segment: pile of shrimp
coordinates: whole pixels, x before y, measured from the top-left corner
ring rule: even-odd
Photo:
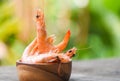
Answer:
[[[76,52],[76,48],[74,48],[74,47],[64,53],[61,52],[66,48],[66,47],[69,41],[70,37],[70,30],[68,30],[62,41],[63,42],[61,42],[57,45],[53,45],[53,44],[55,37],[53,35],[48,37],[47,38],[46,26],[45,28],[44,13],[40,10],[38,9],[36,13],[36,20],[37,34],[36,38],[28,45],[24,51],[22,56],[21,61],[25,63],[54,63],[58,62],[65,63],[70,62],[72,57],[74,56]]]

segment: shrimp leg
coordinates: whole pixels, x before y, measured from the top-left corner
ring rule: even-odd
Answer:
[[[35,54],[38,50],[38,44],[36,44],[31,51],[30,55],[31,55]]]
[[[52,35],[47,38],[47,42],[50,44],[54,44],[53,43],[56,37],[54,36],[56,35]]]

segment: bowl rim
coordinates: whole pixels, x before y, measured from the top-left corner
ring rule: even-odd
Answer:
[[[71,61],[64,63],[39,63],[33,64],[35,63],[29,63],[21,62],[21,60],[17,60],[16,63],[16,64],[20,64],[29,65],[49,65],[62,64],[68,64],[72,62],[73,61]]]

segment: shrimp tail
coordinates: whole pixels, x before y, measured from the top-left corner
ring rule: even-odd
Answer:
[[[56,46],[55,45],[55,49],[56,47],[59,52],[63,51],[66,47],[69,41],[71,32],[70,31],[69,29],[64,37],[63,41]]]

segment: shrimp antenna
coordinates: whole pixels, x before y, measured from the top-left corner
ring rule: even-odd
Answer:
[[[86,47],[88,48],[77,49],[78,50],[84,50],[92,48],[93,47]]]

